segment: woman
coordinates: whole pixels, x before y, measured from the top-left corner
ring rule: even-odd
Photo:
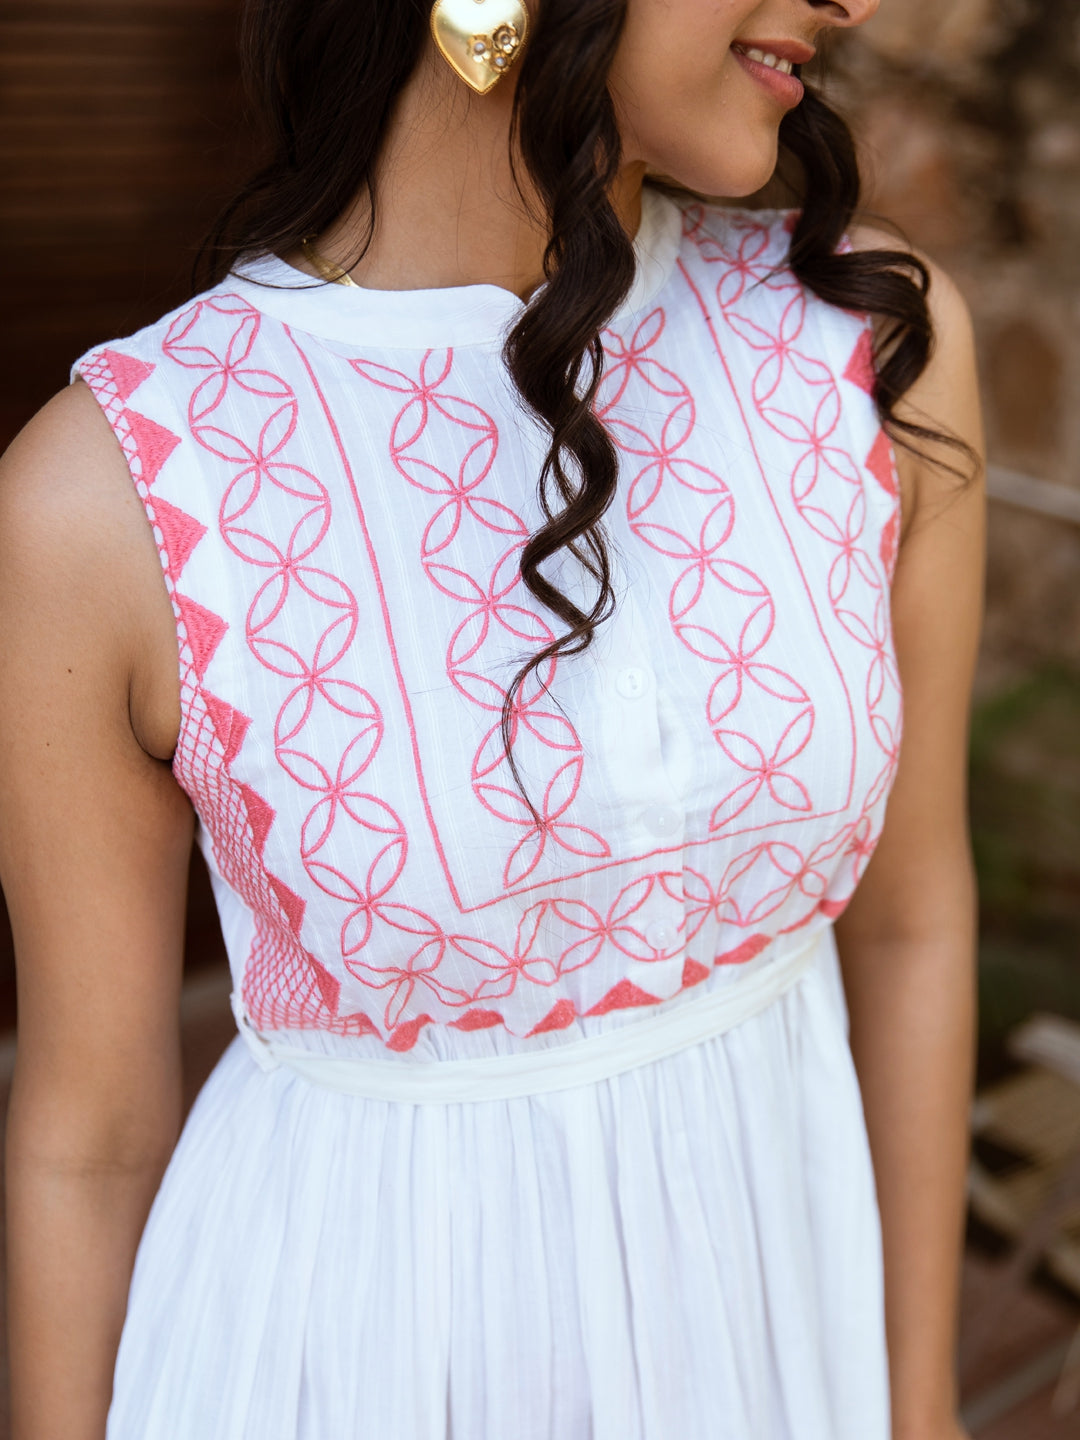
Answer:
[[[94,350],[7,455],[2,496],[2,867],[19,953],[20,1044],[8,1135],[11,1334],[16,1440],[434,1439],[956,1440],[951,1364],[971,1043],[972,889],[964,822],[965,721],[980,595],[979,424],[968,319],[946,278],[851,219],[858,191],[848,133],[797,76],[830,31],[864,22],[873,0],[440,0],[254,0],[244,43],[269,124],[269,163],[225,214],[208,247],[209,289],[147,331]],[[177,1018],[184,883],[194,820],[220,899],[240,1032],[205,1088],[179,1141]],[[780,139],[805,188],[801,211],[749,213],[694,198],[750,195],[774,173]]]

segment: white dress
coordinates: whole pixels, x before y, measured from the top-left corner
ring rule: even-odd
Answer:
[[[690,207],[646,191],[634,291],[607,331],[601,414],[620,451],[620,490],[605,522],[616,569],[617,610],[586,654],[562,659],[525,688],[514,722],[514,752],[542,823],[534,823],[500,753],[501,694],[522,660],[556,632],[516,572],[521,543],[540,523],[535,484],[546,442],[505,375],[499,347],[522,302],[496,287],[386,293],[314,284],[278,260],[258,262],[158,323],[77,362],[118,434],[157,540],[179,631],[183,724],[173,770],[197,809],[234,976],[239,1034],[199,1096],[156,1200],[136,1263],[107,1433],[114,1440],[887,1440],[888,1406],[878,1213],[831,932],[879,836],[899,741],[900,705],[888,614],[898,512],[893,456],[873,410],[868,323],[808,296],[786,267],[789,217]],[[769,984],[796,950],[804,970],[763,1008],[656,1059],[655,1037]],[[573,559],[549,572],[587,603],[591,591]],[[607,1047],[623,1059],[588,1081],[573,1067]],[[518,1090],[486,1083],[506,1071]]]

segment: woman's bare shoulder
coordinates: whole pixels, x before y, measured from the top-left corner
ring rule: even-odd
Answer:
[[[19,433],[0,460],[0,543],[8,561],[21,561],[31,573],[43,564],[53,570],[63,560],[77,572],[97,568],[102,546],[111,547],[124,539],[141,507],[133,490],[124,456],[99,405],[84,382],[77,381],[52,398]]]
[[[93,662],[103,685],[145,692],[146,743],[153,753],[168,744],[158,717],[172,711],[171,695],[149,698],[176,669],[171,608],[152,535],[121,450],[109,424],[88,387],[79,380],[50,400],[20,432],[0,461],[0,623],[5,633],[5,647],[31,648],[45,659],[52,649],[75,650]]]

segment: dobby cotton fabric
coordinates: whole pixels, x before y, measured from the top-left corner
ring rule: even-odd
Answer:
[[[157,540],[178,626],[183,718],[174,772],[194,803],[222,917],[242,1027],[323,1054],[414,1064],[540,1051],[636,1024],[768,966],[776,937],[820,930],[823,952],[879,835],[899,742],[900,706],[887,603],[898,526],[894,458],[874,412],[868,324],[809,297],[785,266],[791,217],[685,206],[646,190],[634,290],[605,333],[606,373],[597,407],[620,453],[620,489],[607,517],[619,604],[588,652],[547,665],[514,711],[513,748],[539,824],[521,798],[499,747],[499,707],[509,677],[555,630],[516,572],[521,543],[540,521],[535,485],[546,443],[504,374],[499,347],[522,302],[495,287],[384,293],[315,285],[279,260],[259,262],[138,335],[100,348],[78,363],[119,438]],[[265,1437],[763,1437],[769,1440],[885,1440],[887,1417],[879,1245],[870,1164],[831,960],[759,1016],[689,1051],[592,1086],[499,1102],[428,1108],[336,1094],[229,1049],[193,1112],[143,1238],[117,1370],[110,1440]],[[588,578],[565,556],[550,573],[587,603]]]

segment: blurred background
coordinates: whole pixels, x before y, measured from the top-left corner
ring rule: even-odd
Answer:
[[[989,1440],[1053,1440],[1080,1436],[1080,1045],[1080,507],[1080,0],[884,0],[873,22],[835,47],[823,76],[828,94],[851,118],[862,145],[869,211],[891,221],[953,274],[974,310],[992,461],[988,611],[977,685],[971,761],[973,827],[981,894],[979,1099],[965,1296],[962,1380],[970,1428]],[[5,337],[0,366],[0,449],[66,378],[70,362],[92,344],[135,330],[186,298],[193,248],[249,162],[235,60],[236,0],[0,0],[0,309]],[[194,1092],[231,1033],[223,955],[204,872],[193,862],[184,1017],[189,1094]],[[11,1073],[15,1004],[10,938],[0,909],[0,1087]]]

